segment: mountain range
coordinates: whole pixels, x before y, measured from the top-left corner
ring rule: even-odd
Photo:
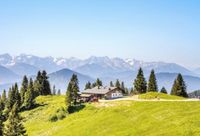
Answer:
[[[153,68],[156,73],[159,87],[165,86],[169,91],[178,72],[183,74],[188,87],[189,91],[200,89],[200,80],[199,76],[200,74],[200,70],[197,69],[193,71],[175,63],[155,62],[146,62],[133,59],[110,58],[105,56],[106,57],[97,57],[93,56],[87,59],[67,58],[41,57],[30,55],[23,54],[16,56],[12,56],[8,54],[2,54],[0,57],[0,88],[1,90],[5,88],[11,84],[15,82],[20,82],[21,78],[25,75],[32,77],[34,77],[38,70],[45,70],[49,73],[49,78],[52,84],[54,84],[60,89],[64,92],[66,89],[67,84],[72,74],[74,73],[78,75],[80,84],[80,88],[82,89],[87,81],[94,81],[98,77],[102,79],[104,83],[104,85],[108,85],[109,82],[118,79],[125,82],[126,86],[130,88],[132,85],[137,73],[139,66],[143,68],[145,75],[148,78],[150,72]]]

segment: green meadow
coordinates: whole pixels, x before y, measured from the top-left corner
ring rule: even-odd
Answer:
[[[65,107],[64,101],[66,97],[62,96],[41,96],[36,99],[36,101],[40,106],[32,110],[21,113],[22,117],[24,117],[24,121],[27,131],[28,135],[33,136],[137,136],[199,136],[200,132],[200,102],[183,102],[174,101],[168,102],[156,101],[152,101],[145,102],[141,101],[118,101],[112,102],[96,103],[86,104],[84,109],[80,110],[80,111],[66,116],[66,118],[57,120],[58,121],[53,122],[49,120],[53,115],[57,115],[59,110]]]

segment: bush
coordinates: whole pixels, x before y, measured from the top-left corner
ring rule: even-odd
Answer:
[[[54,122],[58,121],[58,119],[57,115],[53,114],[55,115],[51,115],[49,119],[50,122]]]
[[[49,121],[54,122],[59,121],[57,120],[61,120],[65,118],[67,113],[66,114],[66,110],[62,107],[63,108],[59,108],[56,112],[56,113],[50,116]]]

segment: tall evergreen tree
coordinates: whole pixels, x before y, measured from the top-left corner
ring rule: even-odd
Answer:
[[[96,81],[96,86],[99,86],[97,87],[103,86],[103,83],[102,82],[98,77]]]
[[[142,68],[140,68],[138,72],[137,76],[134,82],[134,91],[140,94],[145,93],[146,93],[147,89],[147,85],[143,72]]]
[[[96,83],[97,82],[93,83],[92,83],[91,87],[92,85],[92,89],[93,88],[97,86]]]
[[[66,105],[69,106],[73,106],[77,104],[77,103],[79,88],[78,83],[79,85],[77,75],[73,74],[68,85],[67,91],[66,94]]]
[[[26,94],[28,87],[28,79],[25,75],[23,78],[22,84],[20,89],[21,103],[24,103],[25,92]]]
[[[3,90],[2,96],[2,100],[5,104],[6,102],[7,97],[6,94],[6,90]]]
[[[1,109],[4,110],[6,105],[7,98],[6,97],[6,91],[4,90],[1,97],[1,103],[0,101],[1,105]]]
[[[123,94],[126,94],[126,91],[125,87],[124,82],[121,82],[121,86],[120,87],[122,91]]]
[[[114,87],[114,85],[112,81],[110,81],[110,87]]]
[[[115,87],[120,88],[121,86],[119,79],[117,79],[115,85]]]
[[[27,92],[25,93],[25,97],[23,105],[24,108],[28,110],[29,109],[31,109],[34,105],[34,93],[33,82],[32,78],[31,78],[29,83]]]
[[[73,91],[72,84],[69,82],[66,93],[66,96],[65,101],[67,109],[69,110],[69,107],[72,106],[73,106]]]
[[[158,89],[157,82],[154,70],[152,70],[149,78],[148,87],[147,91],[150,92],[158,92]]]
[[[57,95],[61,95],[61,90],[59,89],[58,88]]]
[[[93,88],[91,86],[91,85],[90,81],[89,83],[88,81],[85,86],[85,90]]]
[[[0,136],[3,136],[3,119],[4,121],[3,116],[3,110],[0,109]]]
[[[43,90],[42,84],[43,80],[42,75],[40,71],[38,71],[36,79],[34,82],[34,97],[36,97],[40,95],[42,95],[42,88]]]
[[[19,106],[18,106],[16,102],[13,106],[8,118],[8,120],[5,125],[4,130],[4,136],[24,136],[26,135],[26,131],[22,123],[22,118],[19,116],[18,111]]]
[[[167,89],[166,91],[165,87],[162,87],[161,91],[159,92],[166,94],[167,94]]]
[[[171,95],[181,96],[184,97],[188,97],[187,90],[186,91],[187,88],[184,80],[181,74],[178,74],[177,78],[175,80],[171,91]]]
[[[10,88],[9,89],[8,94],[8,98],[6,104],[6,108],[8,112],[11,111],[12,108],[15,103],[15,95],[13,89],[12,88],[14,87]]]
[[[55,95],[56,95],[56,88],[54,84],[52,91],[52,94]]]
[[[14,102],[17,103],[18,106],[21,106],[21,99],[18,87],[18,84],[16,82],[13,89],[15,90],[13,90],[14,92]]]
[[[50,83],[49,83],[47,74],[45,70],[42,72],[42,95],[50,95],[51,93]]]

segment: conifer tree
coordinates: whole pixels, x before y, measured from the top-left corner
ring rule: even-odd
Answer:
[[[167,89],[166,91],[165,87],[162,87],[161,91],[159,92],[166,94],[167,94]]]
[[[72,84],[69,82],[66,93],[66,99],[65,99],[67,110],[68,108],[68,107],[73,105],[73,93]]]
[[[88,81],[85,86],[85,90],[93,88],[91,86],[91,85],[90,81],[89,83]]]
[[[129,95],[129,89],[127,88],[125,88],[125,94],[128,95]]]
[[[102,82],[98,77],[96,81],[96,86],[99,86],[97,87],[103,86],[103,83]]]
[[[12,108],[15,103],[15,95],[13,89],[12,88],[14,87],[10,88],[9,89],[8,94],[8,98],[6,103],[6,107],[9,113],[10,110],[11,111]]]
[[[52,95],[56,95],[56,88],[54,84],[52,91]]]
[[[0,136],[3,136],[3,119],[4,121],[3,116],[3,110],[0,109]]]
[[[112,81],[110,81],[110,87],[114,87],[114,85]]]
[[[34,97],[36,97],[40,95],[42,95],[42,88],[43,90],[42,86],[43,78],[42,80],[42,75],[40,71],[38,71],[36,79],[34,82]]]
[[[138,72],[137,76],[134,82],[134,92],[136,92],[140,94],[145,93],[146,93],[147,89],[147,85],[143,72],[142,68],[140,68]]]
[[[124,82],[121,82],[121,86],[120,87],[122,91],[123,94],[126,94],[126,91],[125,87]]]
[[[96,87],[96,85],[97,87],[96,82],[92,84],[92,88]]]
[[[58,88],[57,95],[61,95],[61,90],[59,89]]]
[[[6,91],[4,90],[1,97],[1,106],[2,110],[5,109],[7,99],[6,96]]]
[[[23,78],[22,84],[20,90],[21,102],[23,105],[24,101],[25,93],[27,92],[28,86],[28,79],[25,75]]]
[[[115,87],[120,88],[121,85],[119,79],[117,79],[115,85]]]
[[[66,105],[69,106],[73,106],[77,104],[78,94],[79,90],[78,81],[77,75],[73,74],[68,85],[67,91],[66,94]]]
[[[7,97],[6,94],[6,90],[3,90],[2,96],[2,100],[5,104],[6,102]]]
[[[50,83],[49,83],[47,74],[45,70],[42,72],[42,95],[50,95],[51,93]]]
[[[187,88],[184,80],[181,74],[178,74],[177,78],[175,80],[171,91],[171,95],[181,96],[184,97],[188,97],[187,91],[186,88]]]
[[[24,101],[23,106],[26,110],[31,109],[34,105],[34,93],[33,82],[32,78],[31,78],[29,83],[27,92],[25,93],[25,97]]]
[[[14,103],[17,103],[18,106],[21,106],[21,99],[18,87],[18,84],[16,82],[13,89],[15,90],[13,90],[14,92]]]
[[[4,105],[0,94],[0,111],[4,109]]]
[[[148,86],[147,91],[150,92],[158,92],[158,89],[157,82],[154,70],[152,70],[149,78]]]
[[[26,135],[26,131],[22,123],[22,118],[19,116],[18,111],[19,105],[18,107],[17,103],[15,103],[12,108],[11,112],[9,114],[8,120],[5,125],[4,130],[4,136],[24,136]]]

